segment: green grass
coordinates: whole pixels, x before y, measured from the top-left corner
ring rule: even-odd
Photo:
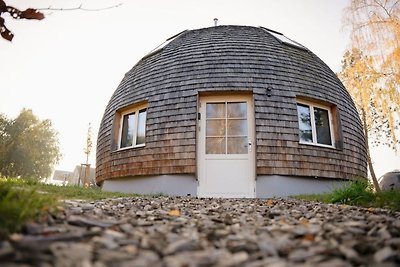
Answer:
[[[72,186],[60,186],[44,184],[35,187],[39,190],[44,191],[50,194],[57,195],[62,199],[73,199],[92,200],[96,200],[108,198],[121,197],[131,197],[138,196],[137,194],[133,194],[114,192],[107,192],[103,191],[99,188],[95,187],[90,187],[86,188],[74,185]]]
[[[15,179],[5,178],[0,178],[0,184],[4,183],[17,187],[27,188],[51,195],[60,199],[73,199],[92,200],[96,200],[108,198],[119,197],[131,197],[138,196],[137,194],[133,194],[114,192],[106,192],[97,187],[89,187],[87,188],[79,186],[73,185],[61,186],[41,183],[34,180]]]
[[[304,195],[298,195],[293,197],[300,199],[317,201],[325,203],[336,203],[349,205],[353,205],[365,207],[381,208],[385,208],[397,211],[400,211],[400,191],[386,191],[377,193],[372,190],[372,186],[365,180],[359,180],[355,181],[350,181],[344,184],[344,186],[338,187],[333,189],[332,192],[324,194]]]
[[[330,203],[330,194],[303,194],[305,195],[300,195],[290,196],[297,199],[299,199],[311,201],[316,201],[324,203]]]
[[[135,194],[104,192],[97,188],[84,188],[76,186],[60,186],[44,184],[33,180],[13,179],[0,178],[0,239],[5,238],[8,234],[19,231],[24,224],[29,221],[38,221],[43,216],[57,211],[60,204],[59,200],[69,199],[96,200],[115,197],[135,197]],[[342,187],[335,188],[331,193],[323,194],[294,196],[300,199],[319,201],[326,203],[336,203],[369,207],[377,207],[390,209],[400,211],[400,191],[388,191],[379,193],[375,193],[371,190],[371,186],[365,181],[359,181],[355,182],[348,182]]]
[[[5,238],[8,234],[19,231],[24,224],[30,221],[38,221],[43,216],[51,212],[57,212],[57,206],[61,204],[58,200],[69,199],[96,200],[114,197],[133,197],[138,195],[109,192],[104,192],[97,188],[92,187],[86,188],[75,186],[60,186],[44,184],[33,180],[14,179],[4,178],[0,178],[0,239]]]
[[[15,231],[19,231],[23,224],[30,220],[38,220],[41,215],[56,207],[57,200],[54,196],[46,194],[41,194],[30,188],[18,187],[14,187],[12,184],[0,182],[0,239]]]

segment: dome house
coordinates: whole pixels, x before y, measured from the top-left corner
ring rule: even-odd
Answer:
[[[105,110],[98,134],[96,162],[96,181],[104,190],[149,194],[163,193],[168,195],[210,197],[266,197],[325,192],[344,180],[367,176],[367,163],[362,126],[353,101],[341,82],[325,63],[305,47],[278,32],[261,27],[239,26],[216,26],[208,28],[184,31],[168,39],[164,44],[141,59],[125,76],[111,98]]]

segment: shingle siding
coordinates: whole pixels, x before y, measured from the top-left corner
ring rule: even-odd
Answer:
[[[350,178],[356,176],[366,176],[366,161],[363,132],[357,112],[350,96],[333,72],[316,56],[308,51],[283,44],[261,28],[237,26],[221,26],[185,32],[158,52],[139,61],[125,76],[109,101],[102,120],[98,136],[96,177],[97,181],[119,177],[145,175],[188,173],[196,173],[196,139],[197,101],[199,93],[243,91],[252,92],[254,98],[256,129],[257,175],[286,175],[315,176],[333,178]],[[299,144],[296,97],[306,97],[327,102],[337,107],[342,131],[342,149],[335,149]],[[145,147],[116,151],[112,149],[112,132],[114,118],[117,111],[127,106],[147,100],[148,106]],[[267,87],[272,87],[270,98],[267,94]]]

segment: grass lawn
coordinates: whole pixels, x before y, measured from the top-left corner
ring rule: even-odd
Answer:
[[[133,197],[138,195],[120,193],[104,192],[97,188],[86,188],[75,186],[58,186],[45,184],[30,180],[16,179],[0,178],[0,239],[5,237],[10,233],[19,231],[24,224],[29,221],[38,220],[42,217],[50,212],[56,212],[62,210],[60,200],[65,199],[95,200],[114,197]]]
[[[6,238],[8,234],[19,231],[26,222],[33,221],[39,221],[50,213],[52,213],[63,210],[59,200],[66,199],[98,200],[106,198],[119,197],[135,197],[135,194],[104,192],[97,188],[86,188],[75,186],[58,186],[45,184],[29,180],[0,178],[0,239]],[[315,195],[305,195],[295,196],[295,198],[307,200],[319,201],[325,203],[336,203],[361,206],[365,207],[384,208],[400,211],[400,191],[394,191],[375,193],[371,190],[371,186],[365,181],[358,181],[356,182],[348,182],[345,186],[334,189],[331,193]]]
[[[372,190],[372,186],[365,181],[361,180],[359,181],[351,182],[347,182],[344,186],[334,189],[331,193],[308,195],[302,195],[294,196],[294,198],[308,200],[317,201],[325,203],[338,203],[343,204],[377,208],[384,208],[393,210],[400,211],[400,191],[386,191],[377,193]]]

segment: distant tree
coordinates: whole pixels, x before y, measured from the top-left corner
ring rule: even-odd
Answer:
[[[343,20],[344,26],[350,30],[351,48],[344,54],[342,69],[339,76],[354,99],[364,125],[368,151],[369,168],[375,189],[379,192],[379,188],[370,155],[369,144],[375,145],[382,144],[387,145],[396,151],[400,148],[399,138],[400,98],[400,0],[351,0],[344,13]]]
[[[86,156],[86,162],[85,164],[81,164],[81,173],[82,171],[82,166],[85,166],[85,170],[82,179],[83,185],[86,187],[90,186],[91,181],[90,180],[90,170],[89,157],[91,153],[93,144],[92,139],[92,130],[91,123],[89,123],[86,138],[86,143],[84,149],[83,149]]]
[[[86,156],[86,165],[90,164],[89,163],[89,157],[91,153],[93,145],[92,138],[92,128],[91,123],[89,123],[88,128],[86,139],[86,144],[84,149],[84,153]]]
[[[8,133],[10,125],[10,120],[4,115],[0,113],[0,166],[4,166],[5,164],[7,152],[7,144],[10,142],[9,133]],[[1,170],[0,172],[0,177],[1,175]]]
[[[19,176],[23,178],[32,178],[40,180],[51,175],[54,165],[58,163],[61,157],[59,150],[58,135],[53,128],[50,120],[40,120],[28,109],[23,109],[16,119],[12,120],[1,114],[0,115],[0,174],[7,177],[15,177]]]

